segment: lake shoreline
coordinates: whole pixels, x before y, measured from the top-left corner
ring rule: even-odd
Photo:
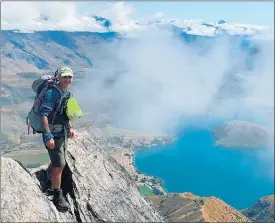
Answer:
[[[223,200],[233,207],[239,210],[253,204],[259,199],[264,196],[272,193],[272,181],[269,181],[264,175],[260,178],[256,177],[258,173],[255,165],[260,165],[259,168],[265,167],[259,158],[253,156],[253,150],[250,152],[248,148],[244,149],[236,149],[220,147],[213,144],[211,136],[205,131],[199,130],[200,134],[204,134],[205,140],[198,138],[191,134],[188,134],[177,140],[177,148],[172,148],[167,145],[170,154],[166,156],[166,146],[155,147],[155,149],[146,153],[147,148],[139,148],[135,153],[134,165],[137,170],[160,179],[163,183],[162,186],[166,193],[179,193],[190,192],[199,196],[204,197],[214,196]],[[214,172],[213,176],[204,175],[206,171]],[[194,146],[187,146],[194,142],[198,143]],[[172,170],[173,176],[168,175]],[[155,165],[147,165],[152,162]],[[225,189],[231,185],[231,189]],[[245,199],[240,200],[242,195]],[[177,175],[177,179],[172,179]],[[204,186],[199,182],[204,182]],[[183,185],[183,189],[180,189],[181,185]],[[164,169],[166,173],[162,174]],[[248,182],[254,182],[252,185]],[[199,169],[195,168],[201,166]],[[240,182],[236,184],[233,182]]]

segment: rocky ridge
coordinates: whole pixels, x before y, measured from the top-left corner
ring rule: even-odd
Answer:
[[[1,157],[2,164],[1,173],[1,205],[2,221],[8,222],[29,221],[46,222],[50,221],[59,222],[102,222],[106,221],[111,222],[120,221],[129,222],[133,221],[152,222],[160,222],[164,221],[160,214],[155,210],[145,198],[141,196],[136,186],[126,171],[117,163],[86,133],[83,133],[76,138],[69,141],[68,158],[67,157],[68,169],[63,177],[63,183],[62,188],[71,205],[71,211],[64,214],[58,212],[48,197],[41,192],[45,177],[45,170],[36,171],[33,175],[21,164],[9,158]]]

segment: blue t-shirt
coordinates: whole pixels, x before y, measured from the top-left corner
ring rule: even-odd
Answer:
[[[50,113],[55,110],[61,98],[60,92],[55,88],[49,88],[43,96],[41,105],[40,106],[40,115],[43,116],[49,116]],[[64,136],[64,131],[60,131],[62,132],[52,132],[52,135],[55,136]],[[63,97],[66,97],[69,93],[70,92],[67,91],[63,92]],[[44,133],[43,136],[44,138]]]

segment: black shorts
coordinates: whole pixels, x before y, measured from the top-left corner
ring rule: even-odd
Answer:
[[[65,141],[65,137],[54,137],[55,147],[54,149],[50,149],[45,145],[48,151],[52,166],[53,167],[64,167],[66,163],[66,156]]]

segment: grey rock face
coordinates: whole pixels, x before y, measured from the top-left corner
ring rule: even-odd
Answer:
[[[4,222],[71,222],[75,222],[75,218],[69,212],[63,213],[58,212],[53,204],[41,191],[39,187],[36,179],[30,175],[28,171],[22,167],[19,163],[14,160],[10,158],[1,157],[1,221]]]
[[[163,221],[162,217],[150,205],[145,198],[141,196],[136,186],[126,171],[112,158],[95,143],[89,136],[90,135],[84,133],[77,138],[69,141],[68,157],[67,161],[69,167],[72,172],[72,180],[74,184],[73,189],[75,204],[79,213],[79,219],[85,222],[99,220],[115,222],[123,221],[130,222],[140,222]]]
[[[71,205],[71,210],[66,213],[62,213],[58,212],[48,196],[43,194],[40,187],[45,183],[45,170],[39,170],[32,174],[17,162],[9,158],[1,157],[2,164],[1,175],[1,220],[8,222],[72,222],[103,222],[101,221],[116,222],[120,221],[127,222],[163,222],[164,220],[161,216],[139,192],[137,187],[131,179],[128,173],[112,158],[98,146],[88,133],[82,133],[81,135],[69,140],[69,146],[67,156],[67,165],[63,173],[61,186]]]

